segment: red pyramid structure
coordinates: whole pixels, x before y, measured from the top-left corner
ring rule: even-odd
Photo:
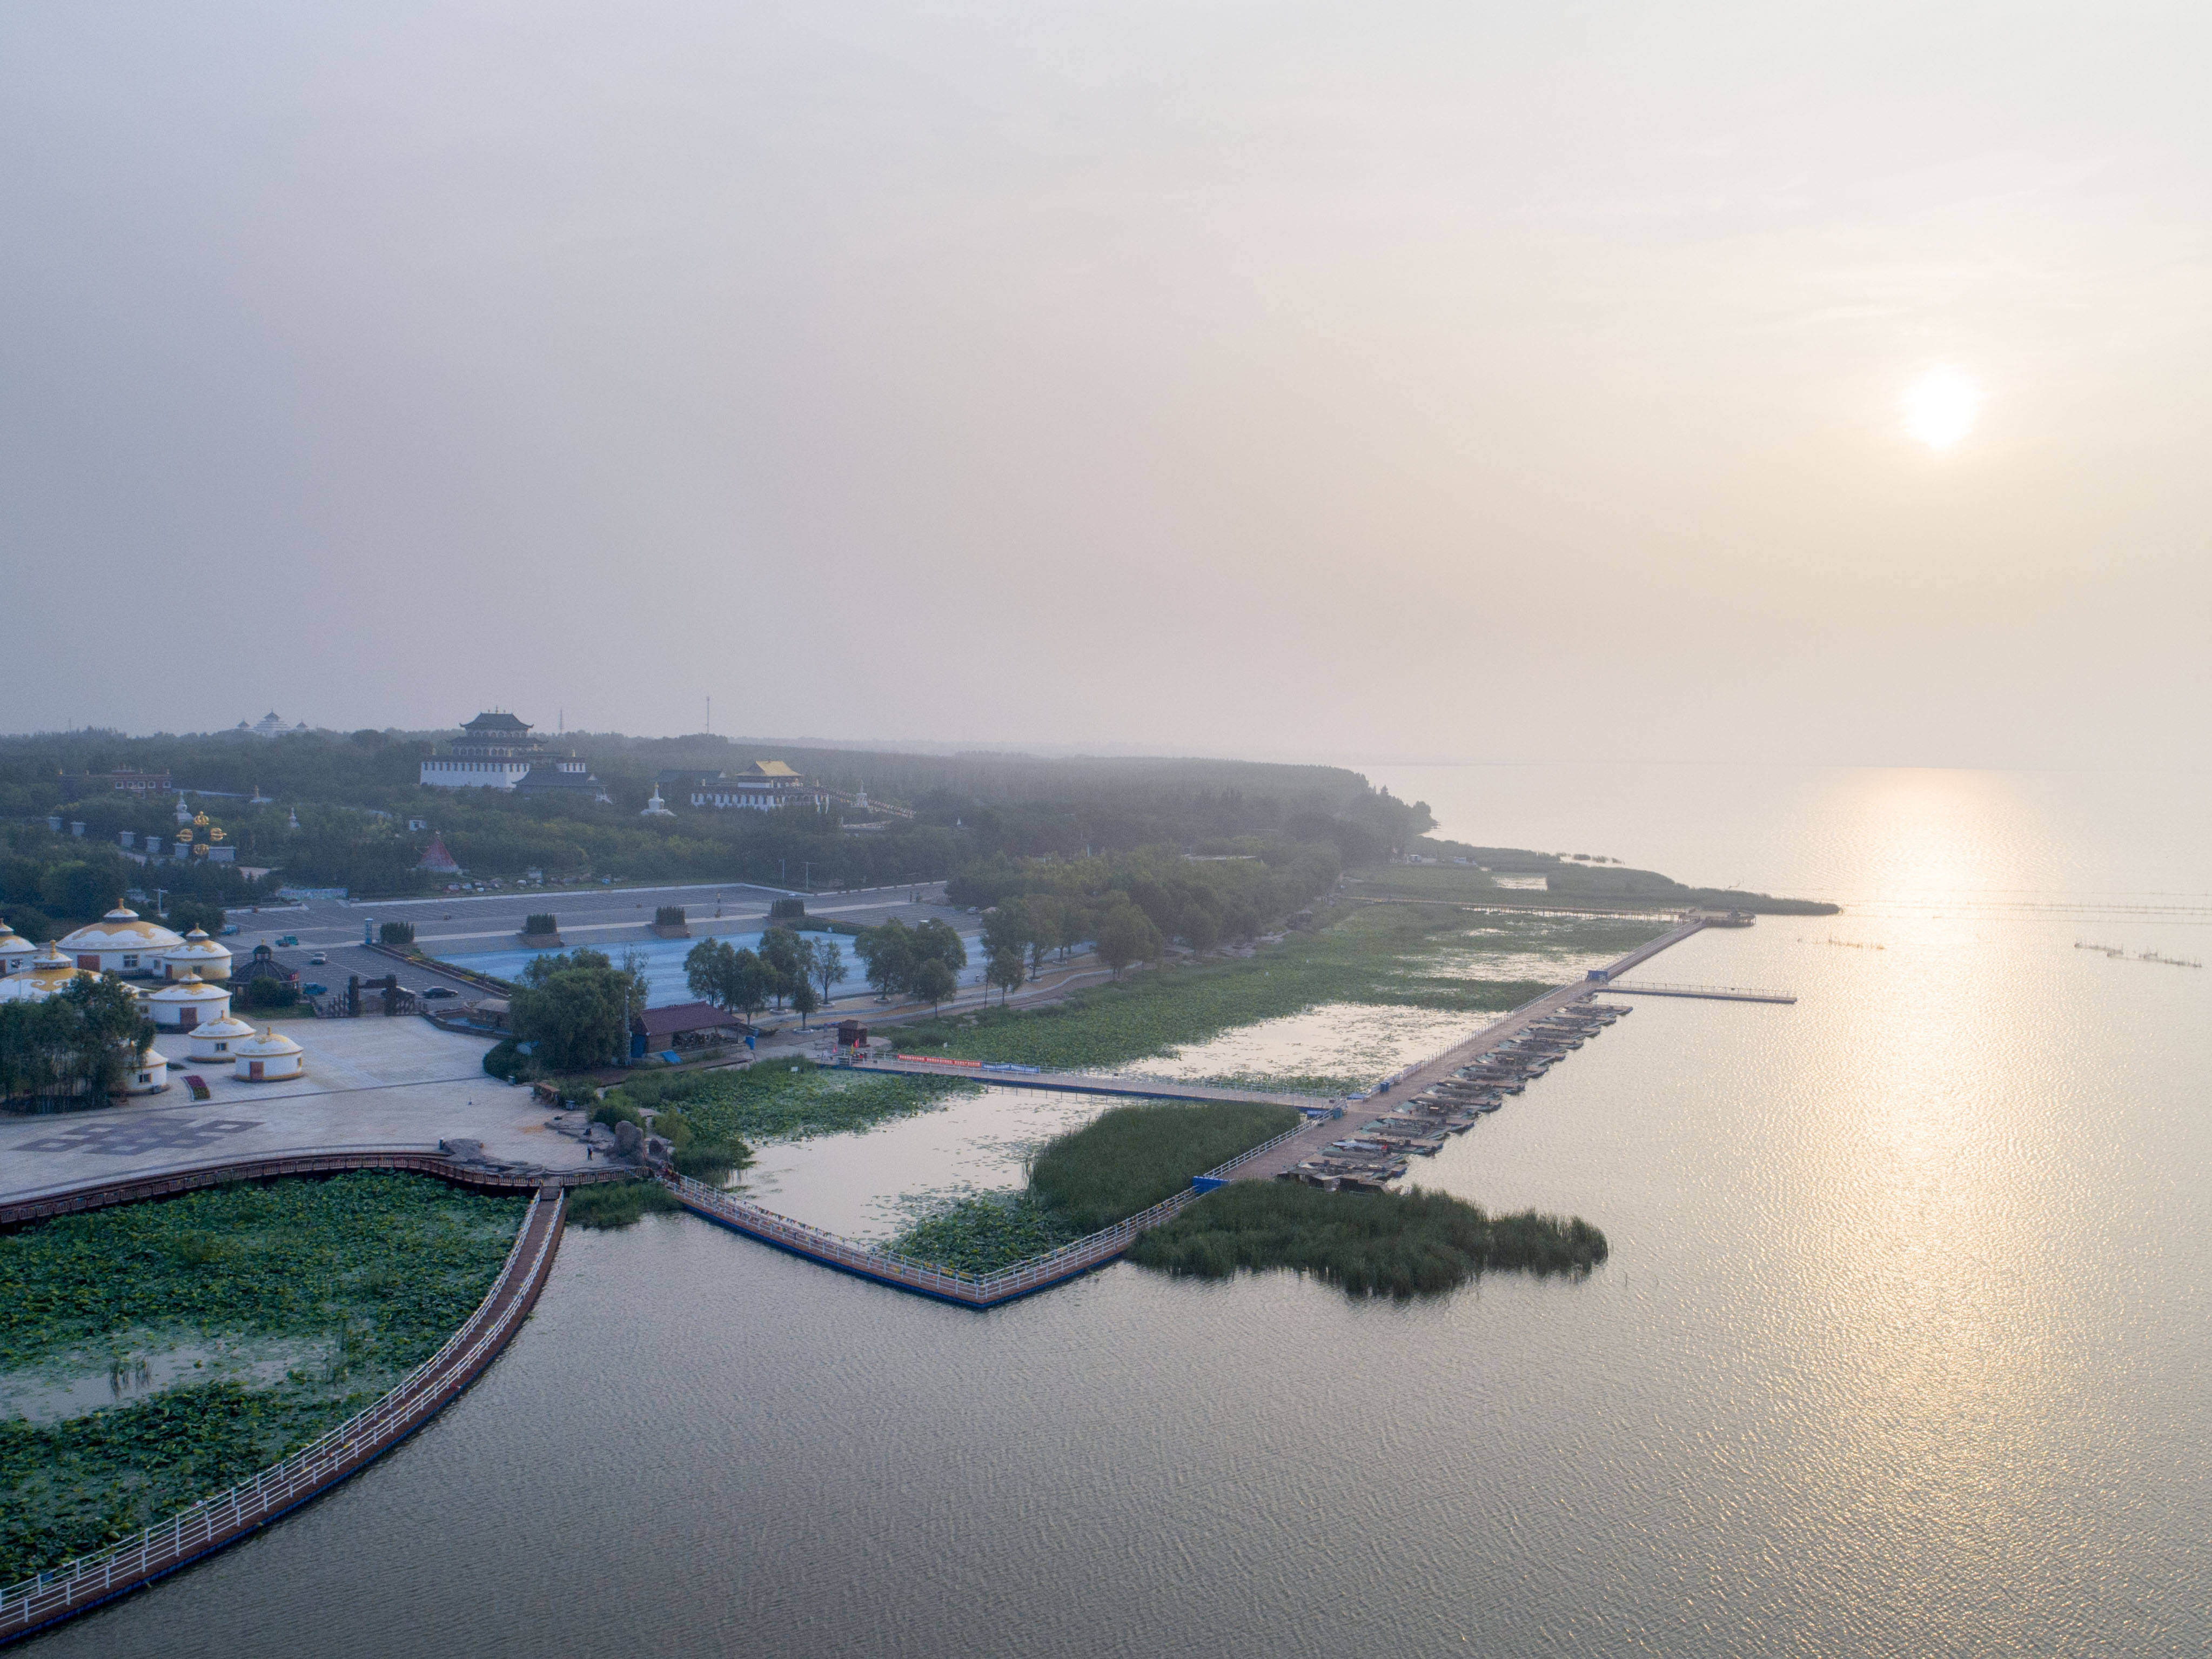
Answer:
[[[461,874],[463,869],[453,859],[440,836],[434,834],[432,841],[422,854],[416,868],[442,874]]]

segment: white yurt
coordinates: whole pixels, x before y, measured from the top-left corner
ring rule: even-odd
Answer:
[[[161,952],[159,959],[163,977],[172,981],[182,979],[187,973],[195,973],[204,981],[228,981],[231,972],[232,951],[198,928],[194,928],[177,945]]]
[[[168,1069],[171,1063],[156,1050],[149,1048],[144,1055],[127,1066],[122,1091],[125,1096],[149,1094],[163,1091],[169,1085]]]
[[[15,933],[3,920],[0,920],[0,977],[26,970],[38,953],[36,946]]]
[[[229,1064],[235,1044],[255,1035],[253,1027],[234,1013],[194,1026],[188,1034],[189,1056],[191,1060]]]
[[[107,913],[102,920],[71,933],[58,941],[58,948],[83,969],[124,975],[158,974],[160,953],[183,943],[179,936],[160,925],[142,920],[135,911],[120,907]]]
[[[255,1081],[298,1078],[303,1073],[304,1054],[301,1047],[289,1038],[273,1032],[273,1028],[264,1028],[261,1036],[245,1039],[231,1045],[236,1079]]]
[[[202,981],[197,975],[187,973],[186,977],[149,993],[144,1000],[148,1013],[158,1028],[187,1032],[203,1023],[221,1019],[229,1013],[230,994],[227,988]]]
[[[97,978],[97,974],[75,966],[51,945],[36,954],[27,969],[0,978],[0,1000],[40,1000],[77,978]]]

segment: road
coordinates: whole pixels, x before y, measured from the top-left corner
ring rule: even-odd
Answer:
[[[303,904],[231,909],[228,915],[240,932],[223,941],[241,958],[259,943],[294,935],[300,945],[275,949],[277,957],[307,980],[339,989],[350,973],[374,979],[396,970],[391,957],[361,948],[366,926],[387,921],[413,922],[417,946],[434,956],[466,954],[519,945],[522,924],[530,913],[550,910],[557,918],[564,943],[618,953],[624,945],[647,940],[658,907],[682,904],[694,937],[757,932],[766,925],[769,905],[787,891],[737,882],[614,889],[581,886],[382,901],[313,900]],[[896,915],[911,925],[927,916],[957,923],[962,916],[945,904],[942,882],[805,896],[809,915],[872,927]],[[403,969],[402,983],[418,990],[442,985],[467,1000],[483,994],[463,981],[423,969]],[[320,952],[325,963],[311,967],[308,958]]]

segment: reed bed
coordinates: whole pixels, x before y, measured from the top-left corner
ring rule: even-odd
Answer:
[[[1200,1199],[1174,1220],[1138,1239],[1127,1259],[1175,1275],[1211,1279],[1283,1268],[1320,1278],[1356,1297],[1406,1297],[1448,1292],[1487,1270],[1583,1275],[1607,1258],[1604,1233],[1584,1221],[1528,1212],[1492,1218],[1480,1206],[1435,1192],[1351,1194],[1279,1182],[1236,1183]]]

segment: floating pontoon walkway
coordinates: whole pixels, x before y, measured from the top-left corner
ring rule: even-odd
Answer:
[[[1792,1005],[1797,1000],[1794,994],[1782,991],[1731,987],[1670,984],[1642,984],[1608,982],[1604,988],[1608,994],[1637,994]]]

